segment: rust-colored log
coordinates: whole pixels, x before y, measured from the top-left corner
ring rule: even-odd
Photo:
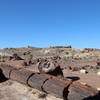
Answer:
[[[52,78],[50,79],[45,82],[43,86],[43,90],[48,93],[51,94],[55,95],[56,97],[63,98],[67,98],[68,92],[68,88],[71,83],[70,82],[72,81],[65,80],[68,82],[64,82],[64,80],[61,81],[61,78],[60,80],[57,78]]]
[[[13,70],[11,73],[10,78],[13,80],[15,80],[22,83],[27,84],[28,80],[31,76],[35,74],[33,71],[31,71],[24,69],[16,69],[18,70]]]
[[[16,68],[13,67],[9,65],[1,64],[0,65],[0,69],[1,69],[3,74],[4,74],[6,78],[10,78],[11,71],[15,70]]]
[[[39,90],[43,90],[42,85],[43,87],[44,82],[50,78],[49,76],[47,77],[45,77],[40,74],[36,74],[32,76],[31,76],[28,81],[28,85]]]
[[[83,85],[78,82],[73,82],[68,89],[69,90],[68,99],[69,100],[83,100],[83,99],[91,96],[95,96],[98,92],[97,90],[87,85]]]

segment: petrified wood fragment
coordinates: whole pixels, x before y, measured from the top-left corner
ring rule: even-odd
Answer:
[[[13,70],[11,73],[10,78],[17,81],[22,83],[27,84],[28,80],[31,76],[35,74],[34,72],[24,69],[16,69],[18,70]]]
[[[97,90],[87,85],[83,85],[78,82],[73,82],[68,89],[69,90],[68,99],[69,100],[84,100],[82,99],[89,97],[90,96],[94,96],[99,92]]]
[[[4,64],[0,64],[0,69],[1,69],[3,74],[4,74],[6,78],[10,78],[11,71],[17,69],[9,65]]]
[[[43,90],[47,93],[55,95],[57,97],[61,98],[65,98],[66,97],[67,98],[68,93],[69,81],[66,85],[65,83],[58,80],[52,79],[50,79],[46,81],[43,86]]]
[[[40,74],[34,74],[34,75],[30,77],[28,81],[28,85],[39,90],[43,90],[43,88],[42,87],[45,81],[48,80],[49,77],[45,77]]]

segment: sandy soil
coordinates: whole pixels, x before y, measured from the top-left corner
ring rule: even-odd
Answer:
[[[97,89],[98,88],[100,88],[100,75],[98,75],[95,73],[91,73],[85,74],[78,72],[74,72],[66,71],[65,69],[64,74],[64,76],[71,79],[75,79],[75,81],[78,81],[82,83],[83,84],[87,84]]]
[[[55,96],[47,95],[46,97],[42,98],[40,98],[40,95],[43,94],[43,93],[35,89],[29,87],[25,85],[19,83],[15,81],[9,80],[7,81],[6,81],[2,83],[0,83],[0,100],[62,100],[62,99],[54,97]]]

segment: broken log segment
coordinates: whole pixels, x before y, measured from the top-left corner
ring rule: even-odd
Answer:
[[[13,80],[20,82],[24,84],[27,84],[30,77],[35,74],[33,71],[31,71],[24,69],[18,69],[11,71],[10,78]]]
[[[64,82],[60,82],[57,80],[49,79],[44,83],[43,88],[43,89],[46,93],[54,95],[57,97],[62,98],[64,98],[65,95],[63,94],[66,94],[66,98],[67,98],[68,90],[69,83],[67,84],[62,83]]]
[[[55,95],[56,97],[59,97],[59,98],[67,98],[67,95],[68,95],[68,88],[72,82],[71,80],[65,79],[64,78],[60,78],[55,76],[52,76],[53,75],[41,74],[42,76],[44,76],[44,77],[50,77],[48,80],[45,81],[42,87],[43,88],[43,91],[49,94]],[[51,77],[50,76],[51,76]]]
[[[11,71],[16,70],[16,68],[9,65],[4,64],[0,64],[0,68],[2,71],[2,72],[5,76],[5,77],[9,79],[10,77]]]
[[[98,92],[98,91],[90,86],[86,85],[83,85],[78,82],[73,82],[68,89],[69,90],[68,99],[69,100],[83,100],[83,99],[91,96],[95,96]]]
[[[42,91],[44,90],[43,87],[42,87],[46,80],[47,80],[51,77],[50,76],[48,77],[44,77],[40,74],[34,74],[34,75],[30,77],[28,81],[28,85],[39,90],[43,90]]]

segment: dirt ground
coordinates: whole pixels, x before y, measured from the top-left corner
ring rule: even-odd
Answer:
[[[65,70],[64,72],[64,76],[67,78],[72,79],[76,81],[83,83],[81,84],[86,84],[91,86],[92,87],[97,88],[95,89],[100,89],[100,75],[98,75],[95,73],[89,73],[85,74],[78,72],[72,72]]]
[[[44,95],[43,99],[41,95],[45,94],[44,93],[37,90],[29,87],[25,85],[19,83],[15,81],[9,80],[8,80],[2,83],[0,83],[0,100],[62,100],[62,99],[54,97],[54,96],[48,95],[45,97]]]

